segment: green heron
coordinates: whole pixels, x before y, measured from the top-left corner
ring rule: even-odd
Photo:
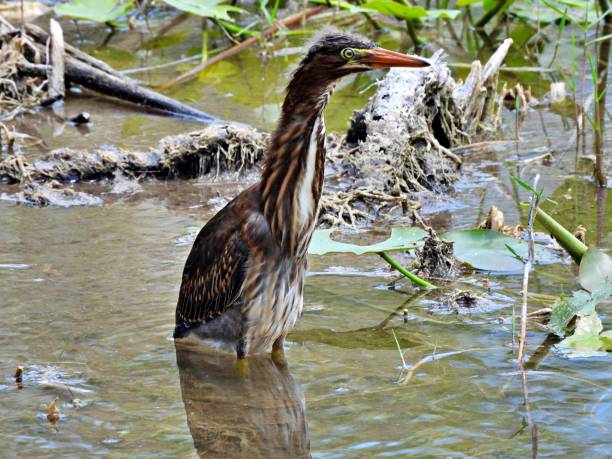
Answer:
[[[302,311],[307,248],[316,224],[323,181],[326,151],[323,112],[335,82],[345,76],[378,68],[397,67],[425,67],[430,65],[426,60],[377,47],[375,42],[339,33],[331,33],[323,36],[312,45],[294,73],[288,85],[279,123],[271,138],[260,182],[241,193],[213,217],[200,231],[185,264],[176,312],[175,338],[196,337],[213,346],[229,349],[241,359],[250,354],[265,352],[282,353],[285,338]]]

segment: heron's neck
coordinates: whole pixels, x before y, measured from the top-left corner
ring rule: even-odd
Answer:
[[[263,211],[275,237],[284,252],[289,256],[304,256],[316,223],[323,182],[325,155],[325,129],[323,114],[332,85],[313,82],[297,72],[289,86],[279,124],[272,138],[260,184],[262,197]]]

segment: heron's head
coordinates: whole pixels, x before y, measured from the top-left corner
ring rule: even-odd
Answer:
[[[309,68],[309,72],[323,74],[332,81],[349,74],[367,71],[374,69],[393,67],[406,67],[419,68],[431,66],[428,61],[417,56],[408,55],[378,47],[375,42],[365,39],[341,33],[329,33],[324,35],[312,44],[300,66]]]

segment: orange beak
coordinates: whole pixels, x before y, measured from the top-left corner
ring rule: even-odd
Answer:
[[[368,50],[363,50],[363,55],[359,57],[358,61],[367,65],[373,68],[404,67],[420,68],[432,65],[426,60],[417,56],[403,54],[398,52],[392,51],[382,48],[375,48]]]

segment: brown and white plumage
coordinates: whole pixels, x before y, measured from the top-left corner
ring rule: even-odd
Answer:
[[[282,348],[284,340],[302,311],[307,248],[315,227],[322,188],[325,158],[325,130],[323,112],[335,81],[343,76],[375,68],[393,66],[422,67],[430,64],[419,58],[377,48],[373,42],[342,34],[327,34],[313,44],[295,72],[289,84],[278,126],[272,137],[260,182],[240,194],[205,225],[198,235],[185,265],[176,313],[175,338],[192,335],[235,350],[240,359],[248,354]]]

